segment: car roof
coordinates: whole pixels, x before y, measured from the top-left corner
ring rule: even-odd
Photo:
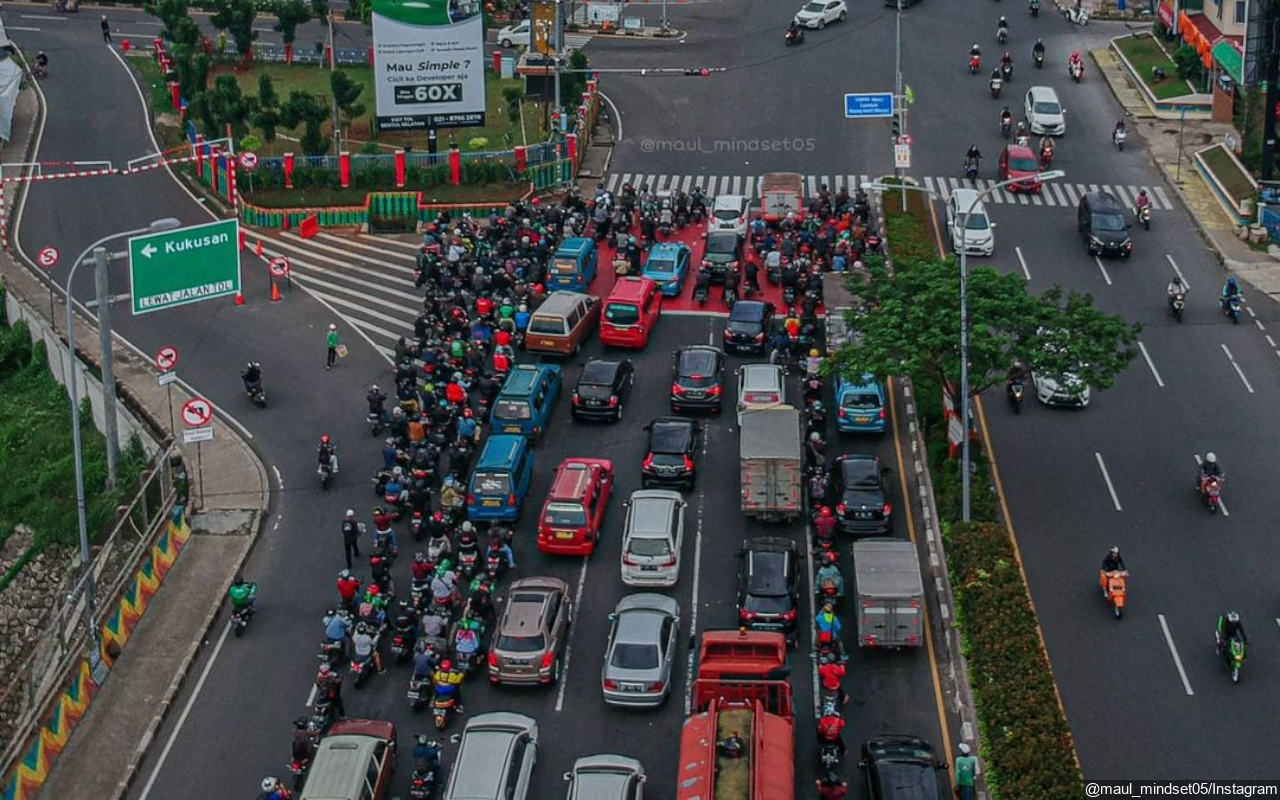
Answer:
[[[621,614],[644,611],[673,616],[679,616],[679,605],[675,599],[667,595],[651,592],[643,592],[627,595],[620,599],[615,607],[615,613]]]
[[[691,419],[680,417],[665,416],[656,418],[650,423],[649,438],[649,446],[652,451],[665,452],[682,452],[686,449],[696,430],[696,423]]]
[[[837,393],[847,390],[856,390],[860,389],[871,390],[879,390],[880,386],[880,382],[870,373],[866,373],[856,380],[848,379],[842,376],[837,377],[836,384],[836,391]]]
[[[630,644],[658,644],[663,622],[668,617],[665,613],[652,609],[639,608],[619,611],[615,623],[614,642],[624,642]]]
[[[730,313],[730,320],[739,321],[754,321],[761,320],[765,316],[768,305],[765,301],[747,300],[741,300],[734,303]]]
[[[742,365],[741,372],[743,387],[758,386],[781,387],[783,380],[782,366],[760,363]]]
[[[956,208],[968,208],[979,195],[979,191],[965,187],[959,187],[951,190],[950,197]],[[983,203],[979,198],[975,210],[983,208]]]
[[[618,278],[608,297],[609,300],[628,301],[638,301],[642,299],[647,291],[651,288],[656,291],[656,283],[650,279],[639,276],[623,276]]]
[[[629,516],[630,525],[627,534],[642,538],[665,537],[671,532],[669,524],[671,515],[678,510],[678,504],[682,502],[682,496],[677,492],[669,490],[639,490],[632,493],[629,499],[631,505]]]
[[[542,376],[550,371],[549,365],[519,364],[514,366],[502,386],[500,394],[527,394]]]
[[[742,205],[746,203],[747,199],[744,195],[730,194],[723,194],[715,196],[713,208],[731,207],[740,209]]]
[[[695,374],[711,376],[723,357],[723,352],[713,346],[703,345],[691,345],[676,351],[677,357],[677,369],[681,369],[687,366],[699,368]],[[694,363],[691,365],[686,364],[686,359]],[[705,363],[706,369],[701,369]]]
[[[722,248],[719,252],[731,252],[736,248],[738,240],[738,234],[733,231],[711,231],[707,237],[707,251]],[[714,244],[717,248],[712,248]]]
[[[298,796],[307,800],[332,800],[358,797],[364,785],[365,768],[374,749],[378,743],[388,741],[385,735],[368,732],[339,733],[327,734],[320,742],[313,761],[313,770],[309,771],[303,792]]]
[[[557,249],[557,253],[563,252],[576,254],[583,250],[590,249],[594,244],[592,239],[585,237],[571,237],[563,240]]]
[[[563,460],[557,469],[548,493],[548,500],[580,500],[584,495],[594,472],[593,467],[609,465],[609,462],[597,459],[572,457]]]
[[[842,469],[846,479],[870,476],[878,476],[879,460],[877,456],[864,454],[847,453],[839,456],[837,460]]]
[[[558,592],[566,595],[568,591],[568,584],[560,579],[547,576],[532,576],[534,577],[523,578],[513,582],[508,591],[508,596],[520,591],[529,591]]]
[[[746,557],[749,563],[748,590],[753,594],[767,596],[781,596],[788,592],[789,576],[794,577],[796,558],[794,548],[770,547],[752,547],[746,549]]]
[[[680,252],[689,249],[684,245],[679,243],[666,242],[653,245],[650,249],[649,256],[650,260],[655,257],[677,258]]]
[[[528,446],[525,437],[515,434],[494,434],[488,438],[474,468],[478,471],[508,465],[514,460],[519,452]]]
[[[1105,190],[1091,191],[1085,196],[1092,210],[1096,212],[1118,212],[1122,211],[1122,207],[1118,198],[1113,194]]]
[[[577,383],[589,383],[610,384],[623,362],[619,360],[597,359],[591,359],[586,362]]]
[[[1033,151],[1027,146],[1014,143],[1006,146],[1005,151],[1011,158],[1015,157],[1022,158],[1030,158],[1034,159],[1036,157]]]
[[[1032,95],[1033,100],[1044,100],[1051,99],[1056,102],[1058,97],[1054,88],[1049,86],[1041,85],[1035,85],[1028,88],[1028,94]]]

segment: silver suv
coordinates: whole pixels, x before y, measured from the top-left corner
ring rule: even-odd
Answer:
[[[529,796],[532,770],[536,762],[538,743],[538,728],[534,718],[511,712],[493,712],[474,716],[467,723],[461,736],[457,756],[444,795],[444,800],[486,800],[502,798],[506,800],[524,800]]]
[[[510,588],[507,602],[497,628],[488,662],[490,682],[496,685],[500,683],[552,685],[559,681],[563,654],[572,617],[572,603],[567,582],[553,577],[532,577],[515,581]]]

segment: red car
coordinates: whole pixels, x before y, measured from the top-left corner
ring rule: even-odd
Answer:
[[[537,530],[537,545],[541,553],[561,555],[591,555],[600,537],[600,530],[614,480],[614,467],[610,460],[572,457],[563,460],[557,468],[539,518]]]
[[[1018,192],[1022,191],[1036,193],[1041,192],[1042,184],[1036,178],[1040,170],[1038,158],[1031,148],[1017,144],[1010,144],[1002,150],[999,161],[999,180],[1026,178],[1006,187],[1011,191]]]

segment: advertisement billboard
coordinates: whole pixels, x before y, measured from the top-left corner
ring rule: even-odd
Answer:
[[[486,107],[483,44],[483,22],[479,0],[372,0],[372,22],[375,57],[375,91],[377,123],[380,130],[401,130],[477,126],[484,125]]]

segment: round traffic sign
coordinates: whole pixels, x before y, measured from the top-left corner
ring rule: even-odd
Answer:
[[[256,168],[258,164],[258,157],[256,153],[247,151],[240,154],[239,159],[240,166],[246,170],[252,170]]]
[[[271,258],[268,263],[270,274],[275,277],[286,277],[289,272],[289,262],[286,257],[281,256]]]
[[[39,249],[37,256],[37,261],[41,267],[48,269],[56,265],[59,259],[59,251],[50,245]]]
[[[169,371],[175,367],[178,359],[178,352],[174,346],[162,346],[156,353],[154,359],[155,366],[162,371]]]
[[[903,133],[898,139],[898,143],[906,145],[910,145],[913,144],[913,139],[912,135],[907,133]]]
[[[210,402],[202,398],[196,397],[186,402],[181,409],[181,416],[184,423],[189,427],[201,427],[206,425],[212,420],[213,408]]]

